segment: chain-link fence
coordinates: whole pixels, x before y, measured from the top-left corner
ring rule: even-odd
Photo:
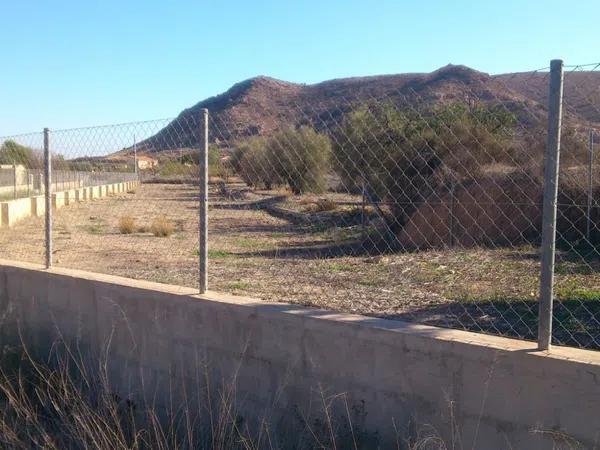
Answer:
[[[563,101],[562,66],[493,77],[460,67],[448,67],[428,75],[363,79],[304,87],[261,78],[187,110],[176,119],[49,132],[53,181],[60,172],[68,190],[55,183],[51,193],[80,188],[70,182],[88,176],[98,185],[132,181],[125,190],[110,191],[52,210],[52,250],[53,264],[162,282],[198,287],[274,300],[540,341],[540,348],[548,347],[544,337],[553,321],[553,343],[600,349],[600,256],[599,170],[594,158],[594,140],[600,141],[600,66],[565,67]],[[32,216],[1,230],[0,245],[7,257],[41,262],[44,258],[44,217]],[[43,169],[43,134],[1,140],[29,149],[34,157],[26,166],[30,170]],[[560,163],[553,140],[562,130]],[[208,140],[206,134],[204,107],[209,111]],[[1,150],[0,161],[12,164]]]

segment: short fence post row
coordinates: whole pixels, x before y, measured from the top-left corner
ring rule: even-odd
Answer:
[[[563,60],[552,60],[550,70],[548,116],[548,129],[547,144],[544,162],[544,179],[542,225],[541,267],[538,330],[538,350],[546,350],[550,349],[552,334],[553,297],[555,251],[559,163],[562,113],[563,91]]]
[[[201,294],[204,294],[208,288],[208,278],[207,274],[208,266],[208,132],[209,118],[207,109],[202,109],[201,133],[199,163],[199,196],[200,200],[199,209],[199,247],[198,251],[199,257],[199,289]]]

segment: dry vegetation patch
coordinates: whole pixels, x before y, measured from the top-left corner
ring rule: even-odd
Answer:
[[[175,232],[175,224],[165,216],[162,215],[156,218],[155,218],[150,227],[150,230],[154,236],[159,237],[167,237],[171,235]]]
[[[297,224],[271,214],[259,203],[281,195],[276,191],[249,192],[242,201],[222,197],[217,186],[211,186],[209,220],[209,286],[213,290],[253,296],[265,300],[284,301],[382,317],[408,319],[481,331],[531,337],[535,329],[539,278],[538,248],[527,246],[508,248],[461,248],[375,254],[356,252],[356,241],[361,238],[360,224],[336,225],[325,221]],[[77,204],[55,211],[55,260],[57,265],[153,281],[196,287],[198,278],[198,205],[197,188],[190,185],[145,184],[134,193],[90,203]],[[570,252],[559,250],[556,277],[559,310],[565,316],[587,314],[587,328],[581,329],[573,319],[558,331],[581,340],[587,331],[600,332],[588,314],[600,303],[600,261],[575,259]],[[30,218],[0,234],[0,250],[5,258],[43,263],[43,218]],[[155,224],[151,230],[176,234],[170,239],[157,239],[145,229],[128,235],[115,232],[122,216],[135,217],[138,224]],[[574,309],[569,305],[587,299],[585,308]],[[377,230],[366,235],[371,242],[381,238]],[[288,197],[293,199],[299,205],[301,197]]]
[[[119,227],[119,232],[122,234],[131,234],[135,232],[136,231],[136,227],[135,220],[133,217],[129,216],[122,216],[119,220],[118,229]]]

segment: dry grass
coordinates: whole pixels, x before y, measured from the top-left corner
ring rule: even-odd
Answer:
[[[307,208],[308,211],[313,212],[323,212],[332,211],[337,209],[337,204],[333,200],[326,198],[319,198],[318,200]]]
[[[333,448],[348,440],[347,435],[326,434],[311,423],[298,423],[298,434],[293,436],[269,431],[269,417],[262,418],[255,431],[242,420],[236,402],[236,374],[231,374],[231,379],[226,385],[210,381],[209,368],[198,365],[197,395],[175,385],[171,386],[168,395],[182,399],[182,405],[157,406],[155,399],[147,400],[137,392],[132,398],[123,398],[116,394],[104,360],[92,360],[60,341],[56,341],[50,357],[42,359],[32,355],[27,348],[2,348],[0,364],[0,399],[2,406],[0,417],[0,444],[3,449],[23,449],[42,448],[50,450],[75,449],[118,450],[135,450],[150,449],[247,450],[284,448],[311,449],[324,442],[330,442]],[[327,410],[323,415],[327,431],[338,429]],[[358,430],[352,440],[359,443],[360,435]]]
[[[455,413],[456,403],[448,399],[448,412],[440,416],[445,436],[433,425],[418,422],[398,423],[391,418],[392,429],[384,430],[391,422],[368,425],[379,429],[366,429],[365,419],[367,413],[363,402],[351,403],[349,393],[334,394],[325,392],[321,385],[311,393],[306,405],[295,405],[287,410],[288,427],[275,427],[282,411],[276,407],[268,407],[264,415],[258,417],[246,416],[243,403],[238,401],[238,396],[245,397],[238,385],[238,376],[243,362],[229,373],[220,373],[221,381],[216,381],[211,374],[211,367],[200,361],[185,361],[196,377],[184,386],[177,383],[163,383],[152,389],[150,380],[134,376],[129,380],[136,380],[127,388],[116,381],[122,374],[109,371],[110,351],[105,348],[100,359],[83,354],[79,344],[71,346],[58,339],[50,347],[50,355],[36,356],[36,348],[3,346],[0,350],[0,444],[3,449],[24,449],[42,448],[50,450],[77,449],[118,450],[173,449],[224,450],[293,449],[297,450],[328,449],[361,449],[382,448],[381,431],[389,431],[394,441],[384,448],[419,450],[446,450],[464,448],[454,440],[462,434],[460,417]],[[534,428],[529,433],[553,449],[578,450],[585,448],[579,441],[563,431]],[[143,360],[139,365],[128,365],[129,376],[143,372]],[[493,366],[487,379],[482,381],[482,391],[488,392]],[[279,380],[278,393],[285,389],[285,380]],[[158,397],[171,400],[165,403],[157,402]],[[510,433],[504,437],[510,449]],[[252,414],[256,414],[256,406],[251,406]]]
[[[50,450],[68,449],[135,450],[149,449],[166,450],[176,449],[225,450],[291,449],[304,450],[319,448],[379,448],[379,434],[364,429],[364,405],[350,405],[346,394],[327,394],[321,389],[315,393],[315,405],[298,406],[289,409],[287,419],[294,430],[272,426],[279,419],[271,415],[279,408],[267,408],[263,417],[246,417],[242,402],[238,401],[238,376],[242,363],[229,374],[221,373],[222,381],[212,379],[210,366],[200,361],[185,361],[197,378],[185,386],[176,383],[162,384],[156,390],[150,387],[150,380],[136,377],[130,397],[124,391],[128,389],[118,383],[113,384],[116,373],[108,371],[110,356],[109,348],[101,352],[101,358],[84,355],[79,345],[68,345],[61,338],[53,343],[49,355],[40,358],[35,349],[23,344],[17,347],[2,346],[0,353],[0,400],[2,407],[0,418],[0,446],[7,449],[21,449],[42,448]],[[398,449],[403,440],[413,449],[446,449],[443,439],[439,438],[439,446],[418,446],[423,441],[421,435],[409,436],[405,431],[394,428]],[[133,364],[128,366],[129,376],[144,369]],[[170,398],[171,402],[161,403],[157,398]],[[334,411],[345,411],[340,417]],[[145,388],[151,393],[145,396]]]
[[[154,236],[159,237],[167,237],[172,235],[175,231],[175,224],[171,221],[164,215],[161,215],[154,219],[150,227],[150,230]]]
[[[123,216],[119,219],[118,228],[120,233],[123,234],[131,234],[135,232],[136,231],[136,227],[135,220],[133,217],[129,216]]]

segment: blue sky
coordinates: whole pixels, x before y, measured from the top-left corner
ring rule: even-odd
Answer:
[[[45,125],[53,129],[171,117],[200,100],[223,91],[236,82],[257,75],[267,75],[291,81],[312,83],[332,78],[389,73],[430,71],[449,63],[464,64],[491,73],[528,70],[546,66],[551,58],[562,57],[567,65],[600,62],[600,39],[597,22],[600,12],[599,1],[510,0],[500,1],[359,1],[351,0],[157,1],[149,0],[59,1],[3,1],[0,34],[1,63],[0,78],[0,135],[41,130]]]

